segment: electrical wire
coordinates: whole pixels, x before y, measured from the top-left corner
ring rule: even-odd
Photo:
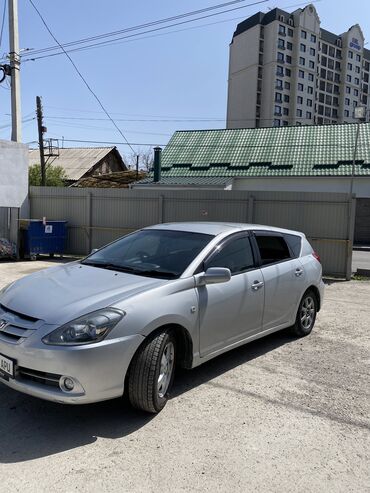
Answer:
[[[1,49],[3,35],[4,27],[6,12],[7,0],[4,0],[4,5],[2,18],[0,34],[0,47]]]
[[[258,1],[241,6],[202,16],[196,18],[174,23],[169,25],[147,30],[142,32],[119,37],[113,40],[103,41],[97,43],[93,43],[89,45],[82,47],[65,50],[64,47],[66,45],[60,45],[60,48],[63,48],[63,52],[58,52],[34,57],[33,54],[37,54],[36,49],[34,53],[23,61],[35,61],[40,59],[47,58],[60,55],[60,54],[81,51],[94,47],[101,46],[106,46],[116,42],[118,40],[134,38],[148,33],[156,32],[176,26],[185,24],[212,17],[226,13],[242,9],[259,4],[268,2],[270,0],[260,0]]]
[[[233,0],[224,3],[176,15],[176,16],[169,17],[122,29],[98,35],[88,37],[62,44],[64,48],[86,43],[109,37],[117,36],[125,33],[144,29],[158,25],[178,20],[184,18],[193,16],[214,10],[217,10],[222,8],[240,3],[243,3],[247,0]],[[54,46],[33,50],[32,49],[32,54],[38,54],[59,49],[59,46]],[[265,3],[261,0],[255,3]],[[244,6],[240,8],[247,7]]]
[[[103,111],[116,129],[125,141],[132,151],[135,152],[134,148],[129,143],[125,136],[113,119],[99,98],[93,90],[74,62],[70,56],[59,42],[50,29],[42,15],[35,5],[33,0],[28,0],[33,7],[37,13],[45,27],[51,36],[54,40],[60,47],[67,57],[77,73],[87,88],[94,97]]]

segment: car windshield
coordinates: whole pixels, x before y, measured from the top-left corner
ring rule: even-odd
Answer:
[[[82,264],[102,268],[116,270],[144,276],[168,279],[174,279],[179,277],[193,260],[212,239],[213,235],[171,230],[149,229],[139,231],[122,238],[92,254],[81,262]]]

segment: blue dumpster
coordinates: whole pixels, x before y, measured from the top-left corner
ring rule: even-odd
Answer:
[[[64,252],[67,235],[67,221],[46,221],[45,223],[41,220],[29,220],[27,226],[23,230],[23,249],[24,255],[34,258],[40,254],[47,254],[51,256],[58,254],[62,255]]]

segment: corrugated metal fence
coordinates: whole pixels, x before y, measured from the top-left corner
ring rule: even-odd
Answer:
[[[51,220],[68,220],[68,237],[67,254],[86,254],[120,236],[139,228],[158,223],[176,221],[221,221],[244,222],[277,226],[303,231],[310,240],[321,257],[325,274],[350,278],[351,272],[352,250],[355,208],[355,200],[349,201],[348,195],[315,193],[227,191],[209,190],[145,190],[30,187],[31,218],[41,218],[45,216]]]

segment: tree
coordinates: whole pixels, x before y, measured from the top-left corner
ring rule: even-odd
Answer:
[[[149,172],[153,166],[153,151],[150,147],[145,149],[139,148],[137,152],[133,152],[125,157],[124,161],[130,169],[136,169],[137,156],[139,156],[139,169]]]
[[[67,177],[63,168],[59,166],[47,166],[46,169],[46,186],[53,186],[62,187],[66,185]],[[41,186],[41,167],[39,164],[35,164],[29,167],[29,186]]]

